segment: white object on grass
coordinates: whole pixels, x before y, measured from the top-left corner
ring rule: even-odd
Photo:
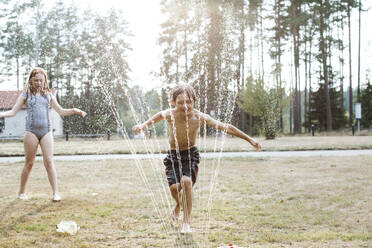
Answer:
[[[80,228],[74,221],[61,221],[58,225],[57,223],[57,227],[56,231],[59,232],[63,233],[67,233],[71,235],[75,235]]]

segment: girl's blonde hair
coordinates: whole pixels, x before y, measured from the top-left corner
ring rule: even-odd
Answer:
[[[29,75],[28,80],[25,85],[25,90],[26,94],[28,94],[30,93],[34,95],[36,93],[36,89],[33,87],[32,80],[35,76],[37,74],[43,74],[44,78],[44,84],[41,90],[40,91],[42,95],[46,96],[49,91],[50,93],[50,90],[46,72],[45,71],[45,70],[39,67],[36,67],[32,69]]]

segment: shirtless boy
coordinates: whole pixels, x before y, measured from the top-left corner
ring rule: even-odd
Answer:
[[[224,123],[214,119],[210,116],[195,109],[196,96],[194,90],[190,85],[184,84],[175,87],[172,92],[171,97],[171,102],[174,108],[161,111],[145,122],[135,126],[131,129],[137,134],[153,124],[165,119],[168,123],[170,136],[169,139],[170,149],[166,157],[163,162],[166,168],[166,174],[171,193],[176,202],[176,206],[172,212],[172,219],[177,220],[180,213],[181,202],[182,202],[184,211],[183,223],[181,233],[187,233],[191,232],[190,224],[192,205],[192,186],[196,181],[200,159],[200,155],[196,146],[196,140],[199,129],[201,125],[205,124],[245,140],[251,144],[256,150],[260,151],[261,147],[259,143],[232,125]]]

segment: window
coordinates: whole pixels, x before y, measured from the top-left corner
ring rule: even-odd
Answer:
[[[0,133],[2,133],[5,127],[5,118],[0,118]]]

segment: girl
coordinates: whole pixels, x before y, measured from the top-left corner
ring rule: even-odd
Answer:
[[[28,197],[25,193],[26,184],[31,170],[33,166],[39,143],[40,145],[43,156],[44,165],[47,171],[49,181],[51,185],[53,193],[53,201],[57,202],[61,200],[58,190],[57,178],[55,166],[53,160],[53,136],[51,130],[50,115],[49,111],[50,107],[56,110],[57,113],[62,116],[68,116],[74,114],[78,114],[85,118],[86,113],[78,108],[66,109],[62,108],[58,103],[56,98],[50,91],[46,72],[41,68],[34,68],[31,72],[22,94],[17,99],[15,104],[11,110],[6,112],[0,113],[0,117],[14,117],[22,107],[27,107],[26,126],[24,138],[25,164],[21,176],[21,180],[18,199],[28,199]]]

